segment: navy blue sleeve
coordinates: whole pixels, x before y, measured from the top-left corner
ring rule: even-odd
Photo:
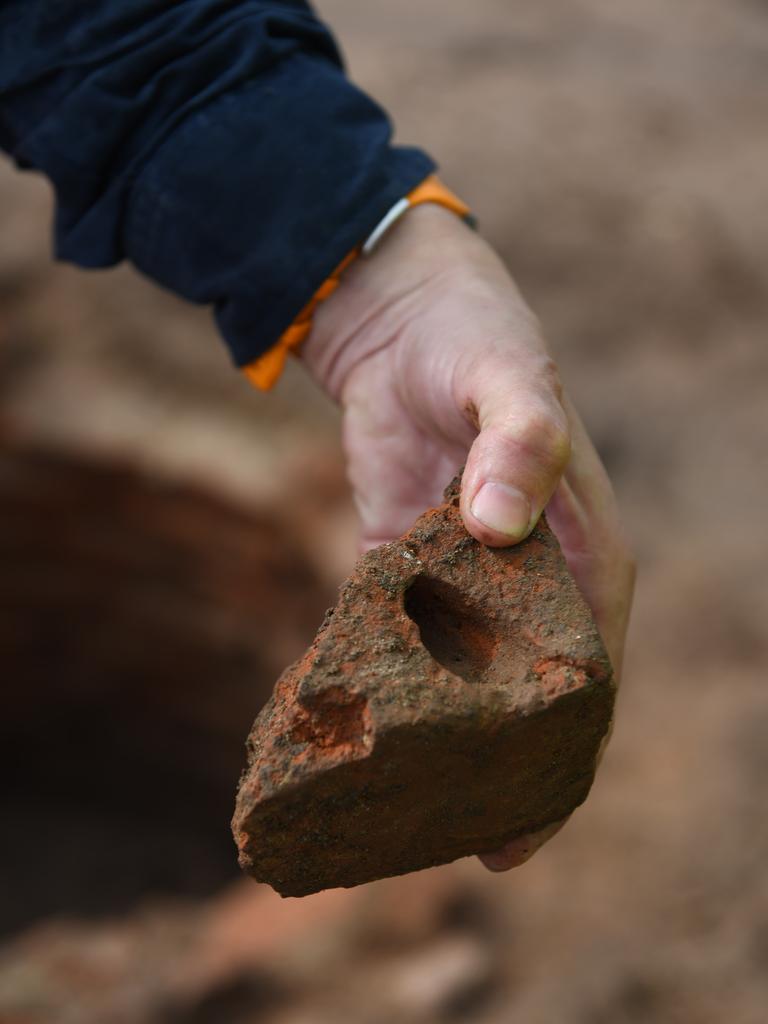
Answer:
[[[0,145],[21,167],[38,169],[50,179],[56,194],[55,250],[58,258],[89,267],[107,267],[127,258],[151,278],[194,302],[214,305],[218,324],[238,366],[246,364],[270,347],[344,256],[370,232],[390,206],[429,174],[434,164],[421,150],[391,145],[391,128],[385,112],[347,80],[334,39],[302,0],[175,0],[8,0],[0,5]]]

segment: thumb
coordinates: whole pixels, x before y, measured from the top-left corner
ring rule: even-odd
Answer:
[[[483,543],[493,546],[505,546],[517,543],[530,533],[551,496],[568,462],[570,454],[570,436],[567,416],[560,399],[561,390],[554,365],[546,358],[535,360],[529,369],[519,363],[504,362],[501,367],[486,362],[477,381],[471,382],[464,407],[476,409],[479,432],[469,452],[463,477],[461,500],[461,510],[468,531]]]

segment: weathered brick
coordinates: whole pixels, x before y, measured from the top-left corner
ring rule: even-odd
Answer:
[[[249,741],[249,765],[241,783],[233,826],[243,868],[284,895],[297,896],[336,886],[350,886],[443,863],[474,853],[493,851],[511,839],[562,819],[586,798],[593,778],[597,751],[611,719],[614,695],[611,667],[591,615],[570,574],[556,539],[543,520],[526,542],[508,549],[485,548],[466,533],[458,508],[458,481],[453,481],[443,505],[424,514],[404,537],[363,556],[305,656],[282,675],[271,699],[256,720]]]

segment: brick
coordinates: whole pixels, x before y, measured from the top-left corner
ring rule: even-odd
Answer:
[[[568,570],[556,539],[543,519],[526,542],[511,548],[492,550],[469,536],[459,515],[457,479],[446,492],[445,504],[422,515],[406,535],[365,555],[341,590],[337,606],[329,611],[309,651],[282,675],[249,736],[249,765],[241,781],[233,827],[243,869],[288,897],[414,871],[501,847],[505,842],[564,818],[586,798],[593,779],[597,752],[611,720],[615,690],[611,668],[592,617]]]

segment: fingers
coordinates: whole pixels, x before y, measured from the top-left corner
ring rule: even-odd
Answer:
[[[548,521],[557,535],[570,569],[581,591],[591,608],[613,666],[616,680],[620,676],[626,634],[634,587],[635,563],[623,532],[612,487],[601,461],[574,407],[566,397],[562,403],[569,420],[572,451],[568,464],[547,506]],[[564,820],[534,834],[511,841],[497,852],[481,855],[480,860],[489,870],[497,872],[508,870],[524,863],[563,827]],[[610,735],[610,728],[598,752],[597,764],[601,758]]]
[[[528,860],[550,839],[562,829],[568,818],[554,823],[535,833],[512,840],[499,850],[492,853],[480,855],[479,858],[486,868],[493,872],[503,872],[522,865]]]
[[[568,462],[571,447],[568,420],[559,398],[559,385],[554,367],[542,347],[526,354],[526,358],[504,357],[494,361],[486,360],[469,387],[469,404],[476,409],[479,432],[469,452],[463,478],[461,508],[467,529],[481,542],[495,547],[517,543],[529,534],[551,497]]]
[[[635,582],[635,563],[623,530],[613,490],[603,465],[574,407],[566,397],[564,402],[571,426],[572,456],[564,475],[547,508],[547,518],[560,543],[570,570],[592,611],[618,679],[621,671],[624,646]]]

